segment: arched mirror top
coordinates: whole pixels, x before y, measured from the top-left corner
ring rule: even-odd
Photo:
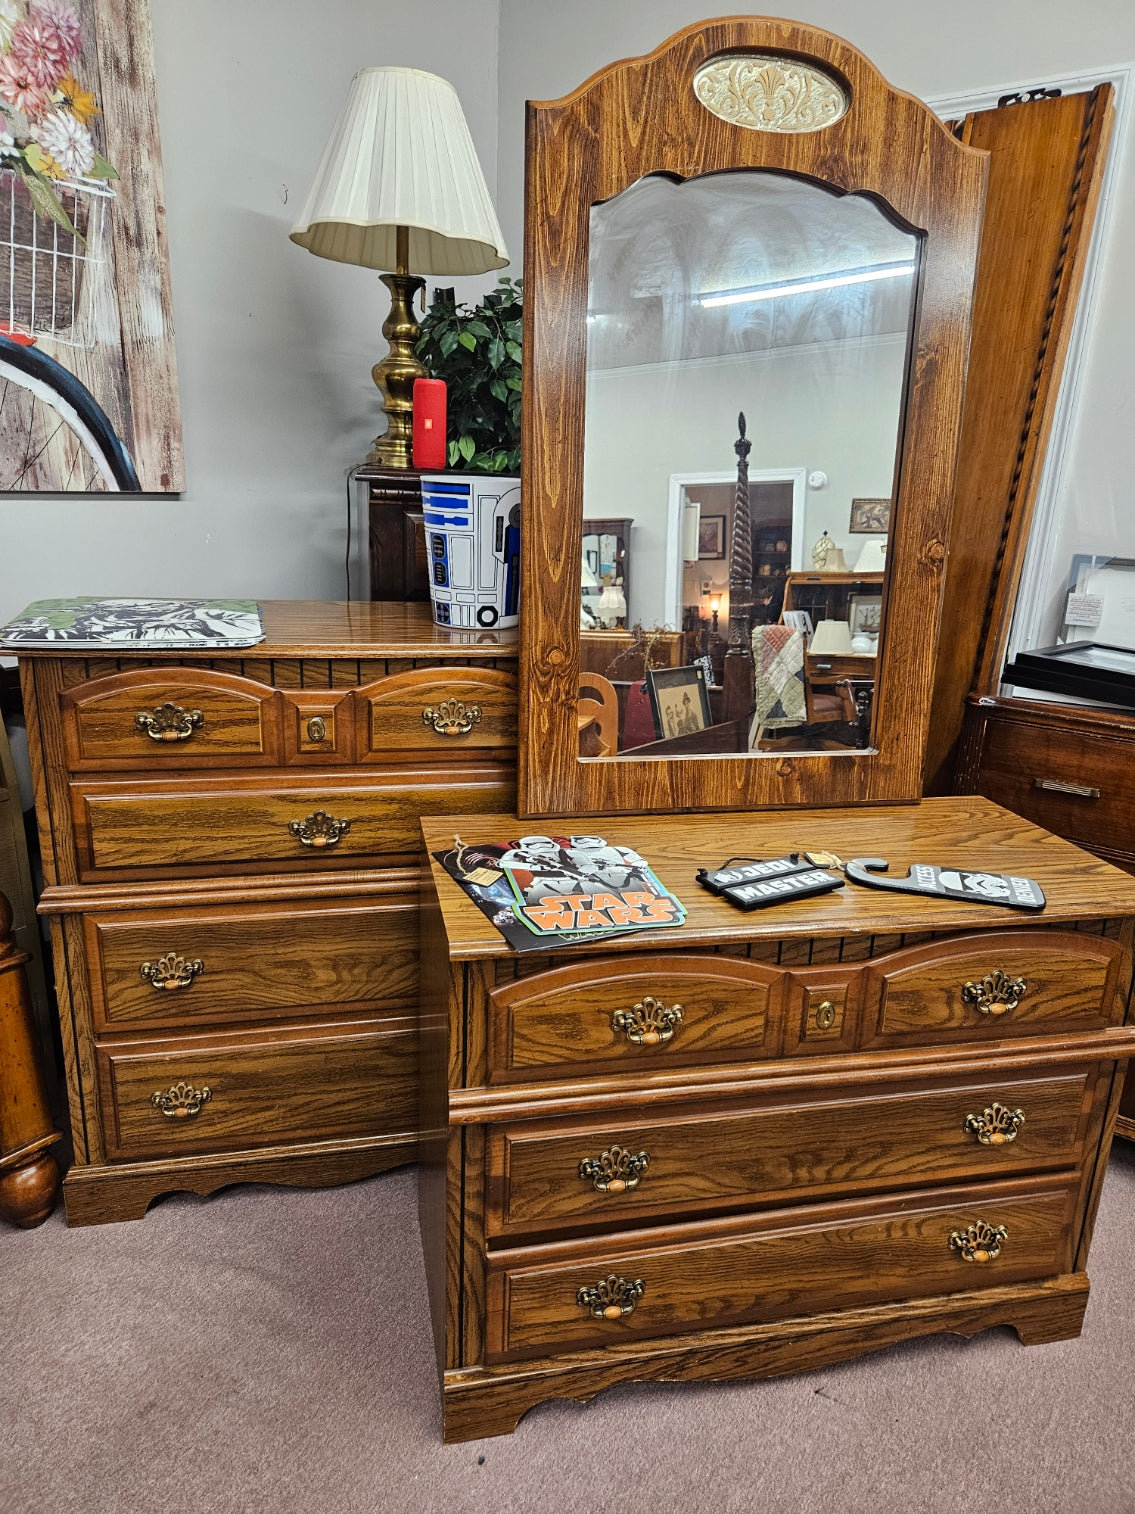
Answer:
[[[985,155],[961,145],[923,103],[889,85],[862,54],[838,37],[793,22],[738,17],[687,28],[647,57],[612,64],[562,100],[529,104],[526,181],[520,796],[521,815],[847,804],[918,798],[985,175]],[[868,689],[843,698],[859,729],[844,741],[754,742],[753,622],[780,616],[784,602],[733,577],[760,535],[739,501],[779,477],[781,512],[768,530],[769,576],[808,567],[823,511],[809,506],[816,448],[804,438],[791,459],[769,442],[793,432],[785,418],[809,408],[813,435],[863,431],[864,343],[889,350],[872,468],[846,481],[858,507],[888,508],[886,552],[856,598],[832,599],[832,561],[821,565],[836,630],[881,635]],[[766,368],[714,394],[700,381],[702,447],[695,462],[725,493],[702,497],[702,550],[664,540],[690,528],[682,480],[693,479],[688,448],[663,457],[635,416],[646,369],[664,373],[671,392],[689,384],[690,368],[727,352],[731,363],[755,355]],[[676,670],[703,661],[712,738],[659,746],[641,738],[642,702],[650,662]],[[599,542],[585,548],[584,517],[627,517],[635,571],[630,603]],[[770,362],[811,345],[822,355],[777,414],[768,401],[778,381]],[[704,595],[699,559],[717,551],[726,593]],[[634,322],[604,320],[614,298],[634,299]],[[743,497],[730,479],[736,452],[751,472]],[[584,717],[599,700],[612,706],[584,739]],[[737,447],[737,411],[748,410],[748,437]],[[746,299],[744,320],[715,307]],[[637,735],[630,740],[628,702],[639,704]],[[719,663],[709,656],[711,616]],[[664,736],[653,699],[654,736]],[[674,433],[664,416],[654,432]]]

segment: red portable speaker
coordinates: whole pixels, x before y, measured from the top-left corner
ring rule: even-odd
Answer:
[[[446,434],[446,383],[441,379],[417,378],[413,386],[413,423],[412,462],[416,469],[435,471],[445,469],[447,457]]]

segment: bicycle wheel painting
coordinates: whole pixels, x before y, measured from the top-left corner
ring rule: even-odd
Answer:
[[[0,492],[176,492],[184,488],[179,405],[164,228],[161,169],[148,0],[0,0]]]

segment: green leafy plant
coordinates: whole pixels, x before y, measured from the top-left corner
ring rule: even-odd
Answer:
[[[450,300],[435,300],[421,323],[421,336],[414,350],[431,376],[445,380],[447,387],[447,453],[449,467],[484,473],[517,473],[520,461],[521,344],[522,284],[503,277],[495,290],[476,306],[459,305]]]

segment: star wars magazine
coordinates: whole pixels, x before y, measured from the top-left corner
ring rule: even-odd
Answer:
[[[666,926],[680,926],[685,920],[684,906],[658,880],[645,858],[629,848],[610,844],[603,837],[534,835],[512,841],[466,845],[456,836],[454,848],[433,854],[517,951],[546,950]]]

